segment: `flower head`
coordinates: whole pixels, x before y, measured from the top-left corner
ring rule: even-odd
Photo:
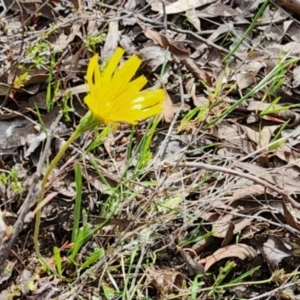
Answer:
[[[165,99],[165,95],[162,89],[147,91],[141,91],[148,81],[143,75],[131,81],[141,63],[141,59],[134,55],[129,58],[124,64],[117,68],[124,53],[124,49],[118,48],[108,62],[103,71],[100,71],[98,63],[98,55],[94,55],[89,62],[87,73],[87,81],[89,88],[89,93],[84,100],[89,108],[91,114],[98,122],[102,122],[106,124],[111,123],[124,122],[136,125],[139,120],[147,118],[157,114],[161,112],[163,107],[162,103]]]

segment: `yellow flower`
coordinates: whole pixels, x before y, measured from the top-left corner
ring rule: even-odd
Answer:
[[[89,88],[89,93],[84,100],[88,107],[94,119],[98,122],[102,122],[106,124],[111,123],[124,122],[136,125],[139,120],[147,118],[157,114],[161,112],[163,108],[163,103],[165,96],[163,89],[147,91],[140,91],[146,85],[147,80],[143,75],[131,81],[142,61],[135,55],[131,56],[121,67],[117,68],[124,53],[124,49],[118,48],[108,62],[106,66],[101,73],[98,63],[98,55],[93,56],[89,63],[87,71],[87,81]]]

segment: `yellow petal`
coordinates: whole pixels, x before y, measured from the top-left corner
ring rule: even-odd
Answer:
[[[124,53],[124,50],[121,48],[117,48],[112,57],[109,59],[107,64],[103,72],[103,81],[106,82],[111,81],[112,76],[114,72],[115,72],[120,61]]]
[[[150,107],[157,104],[161,104],[165,98],[165,94],[163,89],[158,89],[160,90],[156,90],[144,91],[140,92],[138,96],[133,102],[134,104],[141,103],[143,104],[143,107]]]
[[[139,67],[142,61],[138,57],[134,55],[127,60],[115,73],[113,77],[113,82],[118,85],[120,89],[127,85],[135,74]]]
[[[90,93],[94,94],[96,91],[96,87],[95,83],[98,82],[98,83],[101,82],[101,76],[98,63],[98,56],[96,53],[91,59],[88,66],[87,75],[87,81],[90,91]]]

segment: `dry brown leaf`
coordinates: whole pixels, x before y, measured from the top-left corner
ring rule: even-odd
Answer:
[[[300,167],[300,154],[296,147],[294,150],[293,148],[285,144],[283,144],[279,147],[277,148],[275,153],[277,157],[284,161],[285,161],[290,165],[294,165]]]
[[[195,78],[191,76],[190,78],[186,78],[184,86],[187,93],[191,95],[191,97],[193,93],[195,96]]]
[[[298,220],[300,220],[300,212],[299,210],[292,207],[289,203],[285,203],[284,205],[286,206],[286,213],[284,210],[283,203],[282,205],[282,200],[273,200],[268,202],[268,208],[267,206],[264,210],[268,212],[270,211],[270,207],[272,208],[274,212],[278,212],[279,213],[284,217],[286,217],[286,215],[289,215],[289,220],[291,223],[292,225],[294,222],[294,225],[293,226],[291,225],[291,227],[296,227],[298,226]]]
[[[298,230],[300,230],[300,225],[293,216],[287,207],[287,206],[284,200],[282,200],[282,204],[285,218],[286,222],[292,227]]]
[[[191,9],[200,7],[205,5],[208,4],[216,2],[216,0],[179,0],[165,6],[165,13],[168,14],[174,14],[182,12],[185,12]],[[152,10],[155,11],[159,12],[160,14],[164,14],[164,10],[163,7],[162,2],[158,0],[156,1],[150,1],[148,0]]]
[[[242,90],[248,87],[257,81],[256,76],[260,70],[265,66],[262,62],[255,61],[251,61],[249,62],[244,64],[240,67],[238,71],[232,78],[234,81],[235,79],[240,90]]]
[[[109,24],[108,32],[106,37],[104,47],[102,48],[101,55],[101,61],[104,62],[105,62],[111,57],[118,46],[119,41],[120,39],[121,33],[119,30],[119,22],[117,21],[110,21]]]
[[[84,7],[85,3],[84,4],[84,0],[71,0],[72,3],[74,8],[76,9],[74,10],[77,10]]]
[[[54,21],[60,17],[59,13],[55,10],[54,6],[54,2],[52,6],[48,1],[44,3],[42,3],[42,1],[38,4],[39,1],[21,1],[21,3],[9,0],[3,0],[3,1],[8,9],[8,7],[11,9],[15,11],[22,11],[22,14],[26,16],[26,18],[33,15],[34,14],[38,14],[50,20]]]
[[[174,115],[174,110],[172,101],[166,89],[164,89],[165,91],[165,97],[164,106],[162,114],[164,119],[167,123],[171,123],[172,120]]]
[[[39,145],[47,137],[44,131],[41,132],[37,131],[34,123],[31,123],[26,119],[19,116],[11,121],[8,119],[1,121],[0,125],[0,149],[2,154],[7,152],[13,152],[17,147],[27,145],[29,148],[26,150],[25,155],[29,155],[31,150]],[[45,126],[50,126],[58,116],[60,108],[57,106],[44,117]],[[59,127],[56,128],[59,129]]]
[[[247,109],[248,111],[252,111],[256,113],[258,113],[268,109],[271,109],[277,112],[273,113],[272,114],[272,115],[285,121],[292,120],[293,123],[298,122],[299,122],[300,118],[299,114],[298,113],[288,109],[286,110],[280,110],[282,109],[282,105],[276,104],[277,105],[272,105],[269,103],[264,103],[259,101],[251,100],[248,105]]]
[[[299,172],[297,175],[293,174],[292,168],[280,168],[280,167],[275,169],[270,172],[273,176],[275,184],[276,185],[286,191],[287,194],[290,194],[299,193],[300,189],[299,184]]]
[[[291,256],[292,252],[291,249],[286,248],[288,245],[284,243],[281,239],[276,236],[269,236],[268,240],[263,245],[262,250],[262,254],[265,259],[267,262],[272,272],[279,268],[279,265],[283,258],[290,256]]]
[[[213,42],[220,38],[225,34],[227,34],[230,29],[228,25],[227,24],[223,24],[221,25],[215,30],[213,32],[208,39]]]
[[[284,36],[286,36],[288,35],[290,39],[296,42],[300,42],[300,31],[298,25],[295,21],[291,20],[287,21],[286,20],[283,24],[284,27],[283,32]]]
[[[243,152],[248,154],[252,153],[256,150],[253,144],[250,140],[245,138],[244,134],[245,132],[242,126],[238,124],[231,124],[227,122],[223,121],[218,127],[214,126],[211,130],[211,134],[212,134],[223,141],[220,148],[218,153],[223,155],[227,157],[229,151],[230,152],[239,153]],[[220,152],[223,147],[226,150],[224,154]]]
[[[184,112],[188,112],[191,108],[191,106],[185,103],[184,104],[184,105],[183,109],[181,103],[174,103],[173,106],[175,114],[179,111],[182,112],[182,111]]]
[[[295,88],[299,86],[300,84],[300,66],[298,66],[294,68],[293,71],[293,88]]]
[[[222,248],[226,246],[230,243],[234,236],[235,225],[231,222],[230,222],[228,226],[226,234],[222,242],[221,247]]]
[[[240,168],[245,172],[245,171],[250,173],[251,174],[263,179],[273,184],[274,184],[274,180],[272,174],[271,176],[270,171],[265,169],[260,166],[245,162],[241,162],[237,161],[236,163],[235,161],[235,165]]]
[[[55,100],[59,99],[61,97],[70,93],[70,95],[76,95],[81,94],[85,93],[84,94],[88,92],[88,88],[86,84],[80,84],[82,85],[77,85],[73,87],[61,90],[55,94]]]
[[[247,126],[242,126],[242,127],[250,140],[257,144],[256,150],[261,150],[260,154],[258,159],[260,164],[264,167],[269,167],[269,154],[268,149],[269,149],[268,145],[270,144],[272,136],[273,136],[275,131],[281,126],[279,125],[276,125],[272,126],[266,126],[259,132],[255,131]]]
[[[272,170],[268,170],[262,167],[250,163],[242,162],[235,162],[235,165],[242,169],[243,171],[247,171],[251,174],[263,179],[278,187],[282,189],[289,194],[298,193],[300,189],[298,181],[298,175],[294,174],[291,168],[289,169],[278,167],[280,168],[273,168]]]
[[[227,224],[222,224],[223,220],[221,218],[216,225],[215,223],[212,229],[215,233],[212,235],[215,237],[221,238],[225,238],[226,235],[229,227],[232,222],[227,222]],[[246,227],[250,225],[252,220],[248,218],[237,218],[233,220],[234,226],[234,231],[233,233],[235,234],[239,232]],[[258,213],[254,214],[256,215],[260,214]]]
[[[211,255],[205,258],[200,260],[200,263],[205,264],[205,268],[204,271],[207,272],[212,265],[222,259],[232,257],[236,257],[242,260],[244,260],[247,258],[253,258],[257,256],[257,254],[256,250],[252,247],[245,244],[237,244],[233,245],[230,245],[219,249]]]
[[[258,150],[262,149],[258,158],[260,165],[266,168],[270,167],[269,166],[269,155],[268,146],[270,143],[275,130],[279,128],[281,126],[279,125],[275,125],[273,126],[265,126],[260,132],[259,137],[259,141],[257,145],[257,150]]]
[[[228,232],[228,228],[232,226],[231,223],[234,225],[233,234],[240,232],[245,228],[251,224],[252,220],[252,218],[242,217],[235,217],[234,215],[235,213],[239,214],[241,209],[239,206],[238,208],[231,208],[228,204],[227,207],[228,213],[224,215],[220,216],[213,216],[207,213],[203,215],[203,219],[204,219],[213,223],[212,230],[214,232],[213,236],[216,237],[221,238],[225,238]],[[264,211],[260,210],[254,213],[252,212],[255,211],[255,204],[251,201],[252,206],[254,206],[253,210],[251,212],[252,217],[260,215],[260,214]],[[240,207],[241,206],[242,206],[242,203],[238,203]],[[243,214],[245,211],[245,209],[243,209]]]
[[[202,274],[204,273],[204,269],[203,265],[193,259],[189,254],[189,253],[181,249],[180,248],[180,253],[185,262],[187,268],[189,272],[190,277],[191,276],[195,275]]]
[[[245,132],[247,136],[250,140],[256,144],[259,142],[259,133],[251,128],[250,127],[241,125],[241,126]]]
[[[214,232],[213,236],[220,238],[224,238],[225,237],[230,224],[231,224],[234,217],[233,214],[233,213],[238,211],[236,210],[230,210],[230,213],[228,213],[219,217],[218,219],[214,221],[212,227],[212,231]]]
[[[153,268],[149,268],[147,271],[147,278],[148,280],[157,290],[158,291],[163,294],[170,294],[172,293],[179,288],[181,288],[183,281],[183,276],[178,272],[171,270],[162,269],[156,270]]]
[[[166,63],[167,62],[172,60],[170,53],[170,52],[158,46],[148,46],[150,47],[146,47],[142,48],[139,52],[139,55],[142,59],[145,64],[151,68],[151,71],[155,71],[158,67]]]
[[[187,69],[193,74],[195,78],[203,81],[209,85],[211,84],[211,79],[207,72],[199,68],[197,64],[195,63],[193,59],[189,58],[183,58],[185,59],[181,59],[182,64],[186,66]]]
[[[294,13],[300,14],[300,0],[277,0],[274,2],[276,2],[286,8],[290,10]]]
[[[82,25],[82,21],[80,19],[80,21],[75,23],[71,26],[69,31],[68,34],[65,34],[64,30],[53,43],[53,48],[57,51],[61,51],[65,50],[74,39],[77,35],[78,36],[82,39],[82,35],[80,29]]]
[[[231,198],[231,204],[235,201],[240,200],[258,197],[259,196],[265,193],[265,189],[263,186],[256,184],[253,185],[248,187],[235,189]]]
[[[218,2],[218,3],[211,5],[208,6],[202,10],[201,9],[198,13],[198,16],[202,18],[219,17],[229,17],[239,15],[239,13],[234,9],[227,5],[221,4],[223,3]]]
[[[283,45],[279,44],[273,44],[270,46],[266,47],[266,49],[273,53],[280,56],[281,57],[286,54],[288,54],[291,56],[299,56],[300,54],[300,43],[293,41]]]
[[[188,50],[178,47],[175,42],[171,40],[164,35],[159,33],[158,32],[148,28],[144,30],[144,34],[156,44],[158,44],[162,47],[168,50],[173,54],[179,58],[181,59],[185,59],[189,58],[190,54]]]
[[[112,181],[108,178],[105,179],[109,181],[110,186],[107,186],[106,183],[102,182],[99,177],[96,173],[88,170],[85,171],[87,172],[82,172],[82,174],[85,179],[90,184],[97,190],[101,192],[102,194],[111,195],[112,193],[112,188],[116,186],[117,184],[117,183]]]
[[[190,23],[195,27],[198,32],[202,31],[201,30],[200,20],[198,16],[197,15],[197,11],[193,8],[194,9],[187,10],[185,15]]]
[[[188,94],[192,97],[193,102],[196,107],[200,107],[204,105],[208,104],[209,100],[208,101],[207,97],[201,96],[196,96],[196,92],[195,77],[190,77],[192,78],[187,79],[185,85],[185,89]]]

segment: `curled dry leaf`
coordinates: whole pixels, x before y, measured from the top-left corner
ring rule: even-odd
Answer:
[[[202,274],[204,273],[204,269],[203,265],[198,262],[191,257],[187,252],[182,249],[180,249],[180,253],[185,262],[187,268],[190,276],[195,275]]]
[[[155,44],[159,44],[162,47],[169,50],[169,51],[180,59],[186,59],[190,57],[190,55],[189,51],[184,49],[177,46],[175,42],[171,40],[164,35],[159,33],[156,31],[147,28],[144,31],[145,36],[152,40]]]
[[[289,210],[284,200],[282,200],[282,204],[285,218],[287,223],[292,227],[298,230],[300,230],[300,225],[294,217],[292,213]]]
[[[174,110],[172,101],[169,95],[166,90],[167,89],[163,89],[165,90],[165,95],[166,95],[164,104],[164,108],[162,113],[164,120],[168,123],[170,123],[172,121],[174,114]]]
[[[239,232],[251,224],[252,219],[244,217],[233,217],[233,213],[238,213],[239,211],[238,209],[234,209],[228,214],[224,216],[221,216],[218,220],[213,223],[212,231],[214,232],[213,236],[220,238],[226,238],[226,236],[235,234]],[[260,214],[260,212],[258,212],[254,214],[254,216]],[[232,234],[229,232],[233,230]]]
[[[281,239],[276,236],[270,236],[267,241],[263,245],[262,250],[262,254],[267,262],[272,272],[279,268],[279,264],[282,260],[284,258],[290,256],[292,252],[290,248],[289,250],[289,245],[285,244]]]
[[[165,294],[169,294],[174,292],[174,290],[181,288],[183,281],[183,276],[178,272],[171,270],[162,269],[158,270],[152,269],[148,269],[147,276],[148,280],[160,293]]]
[[[230,222],[228,226],[226,234],[222,242],[221,247],[225,247],[226,246],[230,243],[234,236],[235,225],[231,222]]]
[[[211,84],[211,79],[207,72],[199,68],[197,64],[190,58],[183,58],[185,59],[181,59],[182,64],[186,66],[186,67],[195,77],[195,78],[203,81],[208,84]]]
[[[245,244],[236,244],[234,245],[230,245],[219,249],[211,255],[205,258],[200,260],[200,264],[201,263],[205,264],[205,268],[204,271],[207,272],[211,266],[222,259],[232,257],[236,257],[242,260],[244,260],[247,258],[253,258],[257,256],[257,254],[256,250],[252,247]]]

